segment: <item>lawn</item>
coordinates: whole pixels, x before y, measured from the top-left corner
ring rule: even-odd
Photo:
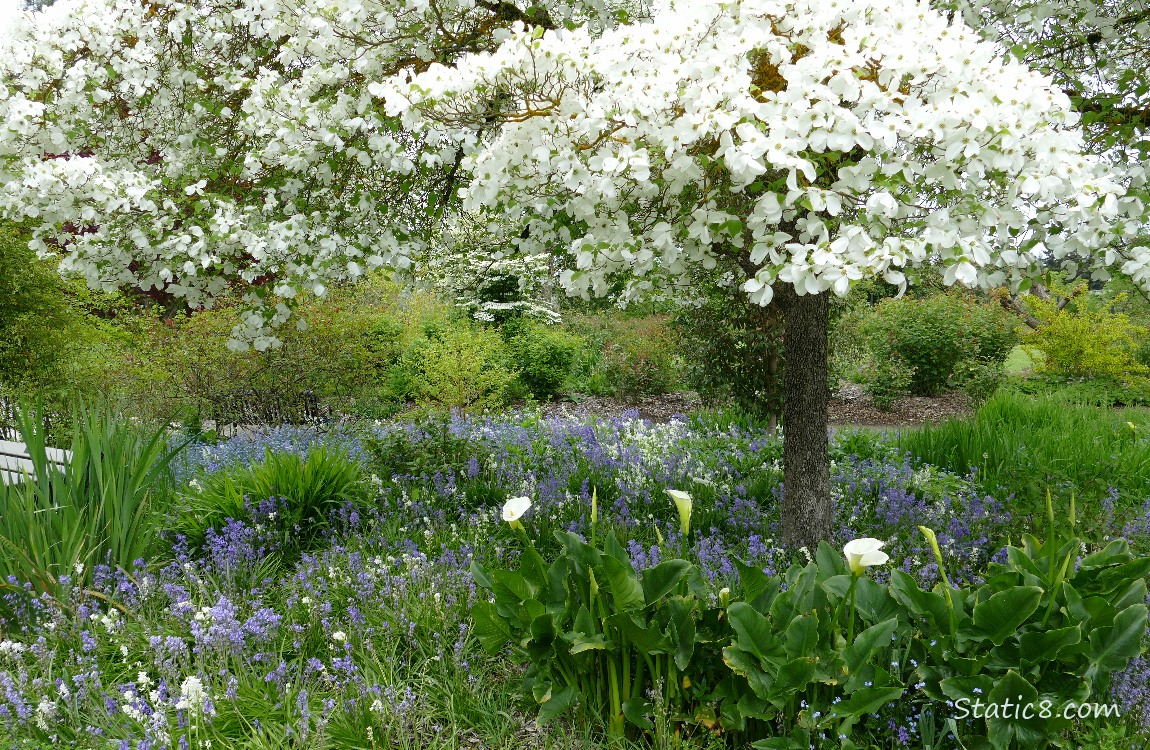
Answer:
[[[870,433],[839,433],[832,445],[836,538],[816,555],[779,548],[782,442],[747,420],[714,413],[671,422],[548,420],[529,412],[516,415],[343,425],[322,430],[285,427],[223,441],[188,443],[150,499],[147,556],[119,568],[96,560],[53,568],[48,586],[10,578],[0,606],[0,733],[6,747],[153,748],[422,748],[747,747],[751,742],[805,737],[810,747],[969,747],[986,726],[932,697],[924,660],[937,657],[922,640],[926,626],[902,614],[863,660],[867,688],[812,677],[776,707],[729,694],[744,676],[754,688],[755,667],[732,667],[754,650],[746,640],[746,623],[785,620],[787,634],[819,617],[786,608],[810,573],[837,616],[845,600],[824,569],[848,581],[840,550],[847,541],[867,536],[883,541],[890,561],[867,569],[860,582],[859,631],[870,621],[864,600],[887,585],[925,598],[946,572],[956,595],[990,581],[987,567],[1008,562],[1004,547],[1044,520],[1034,508],[1017,506],[1002,471],[991,494],[977,471],[948,471],[901,452],[896,438]],[[1150,550],[1150,511],[1119,463],[1106,509],[1095,503],[1096,483],[1052,485],[1058,525],[1064,526],[1071,495],[1091,535],[1074,568],[1092,568],[1086,554],[1123,535],[1138,554]],[[1074,746],[1118,748],[1145,741],[1150,720],[1150,667],[1144,650],[1131,662],[1116,655],[1107,663],[1119,672],[1092,701],[1119,704],[1122,718],[1069,722],[1057,732]],[[612,594],[599,600],[616,641],[593,640],[582,611],[569,613],[571,633],[553,639],[554,656],[540,656],[541,635],[507,641],[522,610],[570,586],[580,574],[575,558],[594,554],[612,575],[588,580]],[[662,650],[655,635],[623,686],[637,686],[613,723],[615,697],[594,687],[611,684],[602,660],[622,649],[610,666],[631,669],[629,652],[656,623],[673,643]],[[847,724],[837,706],[881,685],[898,699],[876,702]],[[541,561],[569,560],[567,584],[531,578],[536,553]],[[513,495],[531,500],[518,531],[500,515]],[[577,705],[560,676],[566,659],[585,670],[570,680],[586,688]],[[689,529],[666,489],[690,493]],[[637,580],[640,604],[624,608],[622,591]],[[1122,438],[1147,451],[1147,436],[1140,431]],[[1102,631],[1102,599],[1089,604]],[[726,649],[706,634],[729,632]],[[937,554],[919,525],[937,533]],[[1017,659],[998,647],[985,658]],[[772,595],[767,590],[784,575],[787,583]],[[682,635],[687,611],[693,637]]]

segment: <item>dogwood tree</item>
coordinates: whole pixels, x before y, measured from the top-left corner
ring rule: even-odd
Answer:
[[[1070,270],[1103,271],[1119,262],[1139,283],[1150,284],[1147,255],[1122,259],[1112,248],[1113,233],[1124,229],[1123,215],[1137,210],[1099,161],[1087,155],[1068,96],[962,24],[918,4],[872,0],[756,0],[661,4],[652,22],[604,32],[523,29],[496,51],[368,87],[414,132],[475,132],[486,122],[503,126],[469,146],[463,166],[473,177],[461,192],[465,208],[484,206],[527,221],[530,231],[520,248],[565,247],[576,263],[562,278],[568,289],[585,295],[604,291],[608,275],[624,269],[632,275],[631,293],[642,294],[733,258],[744,290],[758,304],[782,304],[785,316],[785,458],[784,533],[787,541],[811,543],[830,536],[831,514],[826,427],[828,294],[845,294],[853,281],[876,276],[904,286],[908,267],[940,263],[947,284],[1024,287],[1048,254]]]
[[[1146,200],[1146,160],[1150,153],[1150,75],[1144,62],[1150,52],[1150,11],[1141,0],[936,0],[937,6],[958,12],[987,38],[1000,42],[1030,67],[1050,75],[1054,85],[1069,97],[1073,108],[1081,115],[1087,150],[1103,157],[1130,194]],[[1119,253],[1135,255],[1138,247],[1150,245],[1150,235],[1144,222],[1139,233],[1114,246]],[[1016,295],[1001,298],[1010,309],[1021,310],[1021,302]],[[1038,321],[1025,315],[1023,319],[1032,326]],[[1044,287],[1034,287],[1039,294],[1045,293]]]
[[[267,347],[295,298],[382,266],[406,271],[439,233],[455,205],[524,231],[509,233],[517,254],[557,254],[570,266],[561,279],[571,294],[600,294],[624,276],[628,296],[664,292],[714,269],[759,304],[780,304],[786,318],[785,481],[784,531],[788,542],[811,544],[832,532],[826,434],[827,298],[875,275],[901,285],[913,265],[939,263],[949,284],[1024,286],[1047,254],[1074,271],[1119,265],[1140,283],[1150,284],[1150,258],[1118,256],[1111,241],[1134,208],[1097,159],[1087,155],[1066,95],[963,25],[919,4],[870,0],[664,0],[653,7],[554,2],[530,7],[480,0],[242,0],[188,4],[167,0],[64,0],[26,20],[0,56],[0,212],[35,226],[35,246],[96,286],[149,288],[207,307],[219,294],[244,294],[252,309],[236,338]]]

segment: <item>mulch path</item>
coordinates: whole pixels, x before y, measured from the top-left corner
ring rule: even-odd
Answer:
[[[830,402],[829,424],[836,426],[889,428],[902,427],[919,427],[926,423],[937,423],[949,418],[963,418],[973,414],[976,405],[962,393],[948,393],[933,397],[910,397],[897,401],[889,412],[874,407],[869,396],[856,386],[846,385]]]
[[[966,417],[973,413],[974,407],[970,399],[960,393],[949,393],[934,397],[912,397],[897,401],[889,412],[875,408],[868,396],[857,386],[847,385],[829,401],[829,422],[832,426],[884,428],[918,427],[925,423],[936,423],[952,417]],[[592,416],[604,420],[621,417],[629,411],[638,410],[639,417],[658,423],[669,422],[674,415],[685,415],[702,407],[702,401],[696,392],[683,392],[643,397],[638,403],[632,404],[614,398],[601,396],[583,396],[568,400],[542,404],[544,416],[579,417]]]
[[[627,412],[637,410],[639,418],[658,423],[668,423],[675,415],[685,415],[702,407],[702,401],[696,392],[678,392],[643,397],[636,403],[629,403],[612,397],[585,395],[566,400],[541,404],[545,417],[583,417],[592,416],[605,420],[623,417]]]

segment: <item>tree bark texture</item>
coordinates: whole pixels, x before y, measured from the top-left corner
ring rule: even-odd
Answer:
[[[819,541],[831,539],[833,517],[830,484],[828,445],[828,377],[829,293],[798,296],[787,286],[783,299],[785,316],[784,341],[785,356],[783,421],[784,443],[783,543],[790,547],[806,546],[813,556]]]

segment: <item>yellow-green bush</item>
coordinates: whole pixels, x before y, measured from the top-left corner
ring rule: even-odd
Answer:
[[[1025,347],[1043,354],[1042,370],[1065,375],[1118,378],[1147,372],[1148,368],[1137,360],[1139,349],[1148,335],[1148,329],[1136,324],[1124,313],[1114,311],[1113,303],[1103,306],[1094,304],[1089,295],[1081,295],[1060,309],[1054,301],[1030,298],[1027,304],[1040,326],[1026,338]]]
[[[509,389],[519,373],[509,367],[509,351],[501,336],[493,329],[479,327],[461,319],[445,323],[429,326],[425,337],[414,342],[403,355],[393,374],[391,381],[392,392],[397,396],[410,396],[422,406],[478,411],[500,407],[506,403]]]

